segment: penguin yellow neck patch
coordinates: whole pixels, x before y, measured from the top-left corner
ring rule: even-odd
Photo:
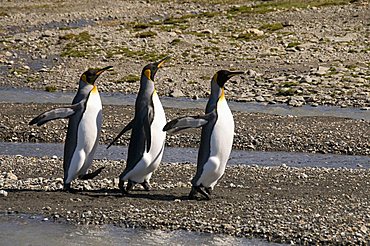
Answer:
[[[149,79],[150,81],[151,77],[151,73],[150,69],[146,69],[144,72],[144,73],[148,80]]]
[[[98,93],[98,91],[97,86],[94,85],[92,90],[90,91],[93,93]]]
[[[219,98],[219,100],[225,100],[224,88],[221,88],[221,94]]]

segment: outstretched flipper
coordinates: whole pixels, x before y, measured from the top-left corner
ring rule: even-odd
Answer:
[[[180,117],[169,122],[164,126],[163,131],[166,131],[171,134],[171,133],[175,133],[189,128],[197,128],[202,127],[202,126],[207,124],[213,117],[217,117],[214,111],[213,111],[205,115],[191,116]]]
[[[132,129],[134,124],[134,120],[136,119],[134,119],[128,123],[124,128],[115,138],[107,147],[107,149],[115,142],[127,131]]]
[[[80,176],[79,179],[84,180],[92,179],[99,175],[101,172],[105,167],[100,167],[100,168],[91,173],[90,173],[83,175]]]
[[[37,126],[40,126],[50,121],[55,119],[68,118],[75,114],[78,110],[80,110],[84,107],[86,100],[82,100],[82,101],[76,104],[69,106],[58,108],[53,109],[45,112],[41,114],[29,122],[29,125],[37,124]]]

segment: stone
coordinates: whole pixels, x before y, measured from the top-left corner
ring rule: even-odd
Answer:
[[[364,225],[362,225],[360,229],[362,233],[366,234],[368,231],[367,227]]]
[[[213,31],[209,29],[203,29],[205,30],[201,30],[200,33],[209,34],[213,34]]]
[[[113,181],[113,185],[116,187],[118,187],[119,182],[119,178],[114,178]]]
[[[304,76],[301,80],[301,82],[311,83],[313,80],[309,75]]]
[[[258,73],[255,71],[251,69],[250,69],[248,70],[247,71],[247,75],[252,78],[254,78],[258,76]]]
[[[329,37],[329,40],[336,43],[345,43],[350,42],[356,39],[356,35],[354,34],[348,34],[342,37]]]
[[[314,73],[317,75],[324,75],[328,73],[330,69],[331,68],[327,67],[319,66],[316,72]]]
[[[174,89],[171,93],[170,91],[170,97],[175,97],[175,98],[179,97],[183,97],[184,95],[182,91],[178,89]]]
[[[264,97],[262,96],[259,96],[255,97],[255,100],[258,102],[265,102],[266,101]]]
[[[7,197],[8,196],[8,192],[4,190],[0,190],[0,197]]]
[[[249,33],[253,34],[257,36],[263,36],[264,34],[264,32],[258,29],[254,28],[249,28],[251,29],[248,29],[247,28],[246,33]]]
[[[13,180],[18,180],[18,177],[14,174],[10,172],[8,173],[7,173],[5,177],[8,179]]]
[[[288,105],[295,107],[299,107],[303,105],[305,103],[294,98],[291,98],[288,103]]]
[[[49,37],[53,36],[53,32],[49,30],[48,30],[44,31],[44,33],[42,35],[42,37]]]

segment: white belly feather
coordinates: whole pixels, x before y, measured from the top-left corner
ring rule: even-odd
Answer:
[[[214,186],[224,173],[232,148],[234,133],[234,122],[232,114],[229,108],[225,99],[223,99],[218,102],[217,106],[217,110],[218,118],[216,122],[211,136],[210,145],[210,157],[203,167],[203,171],[198,181],[197,180],[197,185],[201,184],[206,187],[210,187],[213,188]]]
[[[126,174],[123,180],[128,180],[128,179],[137,183],[141,183],[145,181],[149,181],[153,172],[157,169],[161,161],[163,153],[166,134],[163,130],[164,125],[165,127],[166,121],[165,112],[157,94],[155,92],[152,97],[154,109],[154,117],[153,121],[151,125],[151,146],[149,152],[145,152],[142,158],[131,171]]]
[[[87,102],[85,111],[78,126],[77,139],[77,145],[72,157],[68,172],[68,177],[65,183],[68,183],[80,175],[86,174],[87,170],[91,166],[96,148],[97,147],[100,135],[102,122],[102,105],[101,101],[100,96],[96,88],[91,92]]]

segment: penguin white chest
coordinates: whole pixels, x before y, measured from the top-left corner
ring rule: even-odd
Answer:
[[[166,123],[166,119],[164,110],[162,105],[157,94],[153,93],[152,97],[154,110],[154,117],[151,126],[151,146],[149,152],[144,154],[146,155],[143,157],[148,159],[148,164],[152,166],[150,168],[152,172],[157,168],[160,162],[163,151],[163,147],[166,135],[166,133],[162,130]]]
[[[155,92],[152,97],[154,109],[154,116],[153,121],[151,125],[152,141],[151,149],[161,149],[164,141],[165,139],[166,134],[167,133],[162,130],[166,123],[166,119],[164,110],[162,105],[157,94]],[[154,150],[154,152],[158,152],[156,151]]]
[[[167,133],[162,130],[166,123],[165,113],[161,103],[157,94],[153,92],[152,98],[154,110],[154,117],[151,126],[151,144],[149,152],[145,152],[142,159],[139,161],[133,170],[128,173],[124,178],[128,178],[134,182],[141,183],[145,181],[149,181],[153,172],[157,169],[161,161],[163,153],[166,134]]]
[[[86,108],[84,112],[79,125],[78,134],[78,143],[84,144],[87,151],[93,147],[98,139],[97,139],[100,132],[101,127],[102,123],[102,105],[99,93],[93,90],[90,95],[86,104]]]
[[[203,169],[203,173],[198,181],[198,185],[202,184],[206,187],[210,187],[213,188],[214,186],[224,173],[227,162],[231,152],[233,140],[234,132],[234,122],[232,114],[227,104],[226,100],[221,98],[217,105],[217,114],[218,116],[211,135],[210,144],[210,156],[208,160],[205,164]]]
[[[215,156],[219,158],[221,168],[224,169],[225,166],[231,152],[234,134],[234,123],[233,116],[229,108],[225,99],[221,99],[217,105],[217,111],[218,117],[213,129],[211,137],[211,156]]]
[[[102,106],[100,96],[96,88],[94,88],[91,92],[87,101],[85,110],[78,125],[77,142],[76,148],[73,155],[69,169],[69,173],[67,181],[69,182],[77,176],[85,173],[92,163],[94,153],[96,149],[100,135],[101,128],[102,122]]]

